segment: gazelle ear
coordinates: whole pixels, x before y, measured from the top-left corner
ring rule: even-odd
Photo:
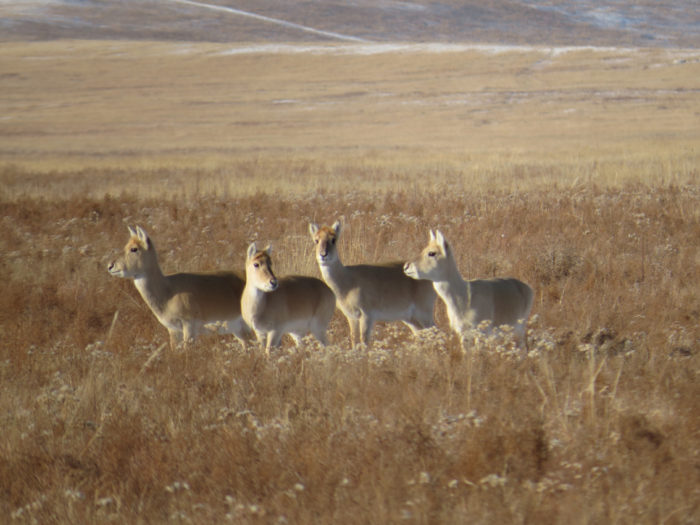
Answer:
[[[256,244],[255,242],[252,242],[249,246],[247,250],[247,259],[249,260],[257,253],[257,249]]]
[[[430,241],[435,241],[435,233],[432,229],[429,231],[430,235]]]
[[[138,238],[138,235],[135,229],[130,226],[127,226],[130,236],[131,237]]]
[[[336,236],[339,236],[341,228],[341,224],[339,220],[336,220],[332,226],[332,230],[333,230]]]
[[[447,253],[448,247],[448,246],[447,242],[442,233],[438,230],[436,230],[435,236],[435,240],[441,248],[444,253]]]
[[[263,250],[264,252],[268,254],[268,256],[271,255],[272,251],[272,246],[269,244],[267,244]]]
[[[319,226],[317,224],[313,223],[309,223],[309,232],[312,237],[314,237],[318,231],[319,230]]]
[[[151,243],[148,235],[142,227],[138,226],[136,228],[137,237],[143,244],[146,248],[150,248]]]

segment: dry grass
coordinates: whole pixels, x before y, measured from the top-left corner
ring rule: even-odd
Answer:
[[[0,298],[0,427],[0,514],[15,523],[162,522],[311,523],[694,523],[700,513],[700,469],[698,423],[700,336],[700,217],[696,151],[689,147],[697,133],[682,116],[684,90],[643,114],[660,118],[613,140],[624,113],[613,104],[595,113],[595,103],[578,100],[591,116],[577,120],[580,155],[543,112],[533,141],[520,137],[521,153],[504,154],[531,110],[513,113],[497,134],[465,135],[464,145],[446,135],[406,155],[412,143],[425,139],[440,116],[428,110],[424,123],[386,133],[374,152],[368,144],[380,137],[382,111],[343,127],[343,118],[360,106],[338,104],[340,137],[355,137],[357,158],[344,151],[341,139],[322,138],[325,118],[304,124],[312,136],[275,133],[271,117],[265,149],[255,150],[256,131],[240,151],[209,151],[204,143],[245,138],[241,124],[218,128],[202,139],[196,133],[208,127],[182,125],[191,138],[169,150],[163,146],[167,133],[133,137],[109,130],[116,117],[77,107],[56,118],[61,132],[41,143],[17,136],[3,143],[0,202],[0,266],[5,283]],[[105,266],[127,240],[126,224],[142,224],[156,241],[165,271],[242,267],[246,246],[252,239],[274,244],[276,273],[317,274],[307,222],[329,222],[342,215],[347,223],[340,245],[346,262],[412,257],[426,241],[429,227],[439,227],[453,244],[465,276],[515,275],[536,289],[535,317],[529,329],[530,353],[523,358],[505,342],[484,341],[470,361],[461,354],[440,306],[437,313],[439,328],[416,341],[403,326],[380,326],[371,352],[350,351],[346,322],[338,313],[331,326],[331,347],[284,348],[266,360],[258,349],[244,351],[228,338],[201,338],[190,350],[172,353],[162,347],[168,335],[143,304],[131,283],[109,277]],[[80,142],[70,155],[60,153],[69,131],[94,120],[95,139]],[[148,109],[131,97],[121,109],[132,116]],[[653,82],[640,68],[614,78]],[[392,108],[385,115],[407,124],[412,112]],[[168,120],[164,106],[155,103],[151,118]],[[287,58],[247,57],[248,66]],[[348,76],[362,72],[358,57],[344,59],[355,64]],[[182,86],[161,93],[179,100]],[[297,76],[284,88],[301,93]],[[676,82],[693,87],[695,80],[685,76]],[[14,93],[19,106],[32,96]],[[412,89],[395,78],[393,89]],[[448,128],[458,122],[443,112]],[[662,116],[679,118],[676,128]],[[95,156],[104,143],[105,158]]]
[[[201,197],[182,202],[128,198],[78,199],[57,202],[29,199],[3,203],[2,265],[6,283],[2,297],[2,404],[4,439],[0,449],[0,512],[18,522],[184,521],[289,522],[541,522],[692,523],[698,512],[697,414],[700,304],[697,294],[700,223],[697,186],[639,186],[605,190],[592,187],[536,193],[443,196],[408,192],[383,195],[339,193],[288,199],[262,195],[232,199]],[[259,350],[244,352],[231,340],[204,337],[188,352],[157,351],[168,339],[129,283],[108,277],[105,263],[126,240],[126,223],[141,223],[152,233],[166,270],[241,266],[247,241],[255,238],[274,243],[278,273],[317,273],[306,228],[308,220],[329,220],[343,214],[349,225],[341,248],[349,261],[410,256],[424,243],[429,226],[440,226],[453,242],[466,275],[515,274],[537,289],[536,318],[530,329],[530,354],[525,360],[496,343],[488,343],[474,356],[471,405],[467,395],[468,366],[453,337],[439,329],[414,342],[405,328],[384,326],[371,353],[350,351],[346,324],[339,314],[333,322],[330,348],[284,349],[267,362]],[[442,308],[438,316],[442,329],[447,328]]]

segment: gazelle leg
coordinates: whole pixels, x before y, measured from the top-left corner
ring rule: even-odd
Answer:
[[[369,347],[372,329],[374,324],[372,319],[365,315],[363,315],[360,319],[359,323],[360,327],[360,335],[361,343],[368,347]]]
[[[348,321],[350,332],[351,348],[355,348],[355,346],[359,344],[359,319],[348,318]]]
[[[168,329],[169,333],[170,347],[171,351],[175,351],[182,341],[182,333],[180,330],[172,329]]]

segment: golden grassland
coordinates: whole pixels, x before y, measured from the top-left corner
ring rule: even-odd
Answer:
[[[606,183],[684,173],[697,164],[697,145],[700,140],[700,55],[695,50],[608,49],[564,51],[544,48],[496,53],[479,51],[354,54],[351,46],[320,46],[315,53],[293,53],[294,45],[279,53],[241,53],[245,45],[56,41],[47,43],[7,43],[0,47],[1,80],[0,162],[18,176],[3,175],[3,190],[10,196],[31,190],[30,180],[41,191],[91,194],[133,192],[143,195],[151,186],[176,195],[197,172],[215,176],[206,190],[238,194],[243,187],[257,191],[274,183],[287,185],[281,190],[308,190],[308,184],[357,189],[357,181],[348,182],[347,170],[358,165],[378,173],[428,180],[431,187],[466,172],[468,179],[459,182],[481,186],[495,179],[495,187],[522,177],[501,177],[502,173],[523,165],[535,166],[534,173],[554,174],[558,182],[594,177]],[[538,183],[548,188],[552,177],[545,176]]]
[[[643,51],[611,57],[591,51],[560,55],[503,54],[355,56],[219,55],[220,46],[198,46],[176,55],[171,45],[62,42],[3,46],[3,108],[0,182],[0,268],[4,277],[0,305],[0,427],[0,513],[13,523],[189,522],[194,523],[695,523],[700,512],[699,355],[700,214],[697,163],[697,63],[667,52]],[[533,285],[536,295],[527,356],[498,340],[483,340],[466,356],[448,330],[443,306],[436,308],[438,327],[415,339],[403,325],[380,325],[371,350],[350,350],[346,322],[339,313],[331,323],[330,347],[285,345],[268,359],[255,346],[244,350],[232,339],[207,335],[186,350],[167,350],[167,334],[144,305],[131,283],[108,276],[106,266],[127,240],[126,224],[140,224],[153,236],[165,272],[241,267],[250,240],[273,243],[275,272],[317,275],[307,222],[329,223],[340,216],[345,223],[340,249],[346,263],[410,258],[426,243],[429,228],[439,227],[451,242],[464,276],[513,275]],[[488,92],[474,107],[446,104],[446,98]],[[508,98],[518,87],[529,95],[517,104]]]

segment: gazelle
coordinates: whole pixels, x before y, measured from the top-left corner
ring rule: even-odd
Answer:
[[[313,223],[309,225],[309,231],[315,243],[315,254],[323,279],[333,291],[339,308],[347,318],[351,334],[351,344],[369,344],[373,325],[379,321],[402,321],[414,331],[434,326],[434,308],[436,294],[430,281],[418,281],[408,278],[403,271],[403,262],[398,262],[375,265],[360,265],[344,266],[340,259],[337,246],[341,228],[340,222],[336,221],[331,227],[320,227]]]
[[[489,322],[489,331],[504,325],[513,326],[518,344],[525,344],[525,325],[530,313],[533,301],[533,292],[530,286],[514,278],[478,280],[464,280],[459,271],[451,248],[439,230],[434,233],[431,229],[429,243],[416,260],[406,263],[404,269],[406,275],[415,279],[426,279],[433,282],[435,290],[445,303],[451,329],[459,335],[464,346],[466,336],[470,331],[479,327],[482,322]]]
[[[161,324],[169,330],[171,349],[181,342],[188,343],[195,339],[205,328],[224,333],[232,333],[245,345],[244,338],[249,331],[241,316],[240,301],[245,284],[243,276],[237,272],[181,273],[165,275],[161,271],[155,246],[147,234],[140,226],[135,229],[129,227],[130,238],[125,247],[123,255],[109,265],[108,270],[111,275],[124,278],[132,279],[141,296]]]
[[[288,276],[277,279],[272,270],[269,246],[259,252],[253,242],[247,250],[246,265],[246,282],[241,301],[241,309],[244,320],[255,332],[259,342],[264,345],[267,356],[271,347],[278,346],[284,333],[290,334],[298,347],[303,336],[310,332],[325,346],[327,342],[326,332],[335,310],[335,296],[324,282],[313,277],[299,276]]]

